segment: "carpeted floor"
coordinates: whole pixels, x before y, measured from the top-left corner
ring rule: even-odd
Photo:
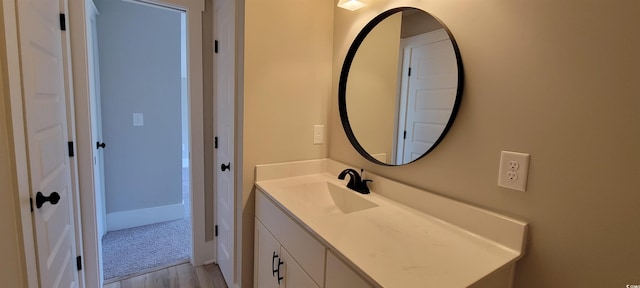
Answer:
[[[183,199],[185,206],[185,218],[178,220],[109,232],[103,237],[103,263],[104,279],[120,278],[157,267],[162,267],[182,260],[189,261],[191,250],[191,224],[189,220],[190,215],[188,168],[183,168]]]

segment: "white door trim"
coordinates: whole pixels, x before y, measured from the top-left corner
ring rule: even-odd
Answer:
[[[97,230],[96,203],[94,187],[93,154],[91,134],[89,71],[87,49],[87,40],[86,27],[87,19],[85,1],[69,1],[69,22],[71,37],[73,84],[75,95],[75,104],[74,111],[76,118],[76,156],[78,164],[78,173],[77,177],[82,195],[81,199],[82,235],[82,241],[83,247],[82,256],[84,264],[83,271],[87,287],[101,287],[103,278],[99,266],[101,255],[97,245],[100,238]]]
[[[37,266],[30,200],[30,193],[29,174],[27,163],[26,141],[21,80],[21,70],[19,60],[18,37],[16,10],[15,0],[2,0],[3,21],[6,53],[2,58],[6,60],[7,71],[2,71],[7,81],[4,85],[8,86],[11,118],[12,126],[16,176],[19,201],[21,227],[24,249],[25,263],[18,263],[26,269],[25,274],[28,288],[34,288],[38,287],[38,270]]]
[[[244,55],[245,45],[244,41],[245,37],[245,0],[236,0],[235,28],[235,38],[236,43],[235,48],[236,81],[235,114],[235,158],[234,160],[236,164],[234,189],[235,193],[235,223],[234,223],[236,247],[235,258],[234,262],[235,266],[234,277],[236,281],[235,288],[246,286],[244,278],[253,278],[253,269],[252,264],[244,265],[243,260],[248,260],[252,263],[253,256],[249,257],[245,257],[244,253],[246,240],[242,237],[246,233],[252,236],[253,225],[246,225],[243,215],[245,207],[243,176],[245,174],[243,153],[244,149],[243,129],[244,125]],[[248,222],[253,222],[253,211],[249,211],[251,217],[247,217]],[[250,274],[246,277],[244,273]],[[252,202],[249,206],[253,207]]]
[[[139,0],[142,2],[169,7],[185,11],[187,16],[188,77],[189,81],[190,113],[191,188],[192,218],[192,265],[197,266],[214,261],[215,241],[205,241],[204,152],[202,51],[202,13],[204,9],[204,0]],[[87,55],[86,24],[86,13],[84,1],[70,1],[70,27],[72,38],[74,89],[76,93],[76,121],[80,187],[83,192],[82,202],[83,236],[84,251],[83,256],[85,264],[84,270],[87,287],[102,286],[102,277],[99,272],[98,265],[100,256],[97,250],[97,241],[95,199],[93,180],[93,151],[91,144],[90,116]]]
[[[75,101],[73,89],[73,83],[71,50],[70,31],[62,33],[63,65],[64,73],[66,105],[68,141],[74,142],[73,149],[76,150],[76,146],[75,109]],[[84,250],[82,239],[83,238],[81,212],[81,203],[79,190],[78,167],[77,157],[70,157],[69,161],[70,163],[71,190],[74,218],[74,225],[76,252],[77,256],[81,256]],[[86,287],[84,272],[78,272],[78,282],[79,288]],[[67,0],[63,0],[64,7],[62,9],[67,16],[69,13],[69,6]]]
[[[213,262],[215,258],[215,241],[206,241],[205,193],[204,184],[205,180],[204,167],[204,115],[203,92],[203,74],[202,15],[204,4],[204,0],[165,0],[161,1],[149,0],[145,2],[170,4],[175,7],[181,8],[187,12],[187,53],[189,90],[190,130],[189,134],[191,177],[191,195],[193,235],[192,242],[192,265],[198,266]]]

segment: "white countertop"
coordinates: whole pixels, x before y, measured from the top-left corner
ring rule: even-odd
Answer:
[[[324,202],[308,196],[304,185],[319,185],[325,182],[331,182],[344,186],[345,182],[337,179],[335,175],[325,172],[268,180],[258,179],[257,186],[271,199],[291,216],[305,226],[331,249],[346,258],[363,273],[383,287],[466,287],[499,269],[514,262],[522,256],[522,252],[506,245],[461,228],[448,222],[381,196],[373,190],[371,194],[364,195],[352,192],[378,205],[377,207],[345,214],[327,208]],[[522,234],[526,232],[526,224],[522,222],[523,227]]]

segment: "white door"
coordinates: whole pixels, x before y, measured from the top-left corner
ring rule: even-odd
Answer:
[[[40,287],[78,287],[78,276],[75,265],[76,251],[74,236],[74,216],[72,210],[71,184],[69,162],[67,147],[67,131],[61,33],[59,18],[61,4],[60,0],[26,0],[17,2],[18,7],[24,103],[25,107],[27,143],[30,169],[31,192],[34,202],[33,218],[35,230],[40,280]],[[49,197],[49,201],[42,203],[37,198]],[[55,203],[55,195],[59,195],[59,201]]]
[[[217,52],[214,57],[215,93],[215,108],[216,114],[215,118],[216,128],[215,134],[218,140],[218,147],[216,151],[216,193],[216,202],[215,206],[218,235],[216,239],[216,254],[217,262],[227,283],[233,283],[234,259],[234,176],[235,172],[234,153],[234,117],[235,73],[234,64],[235,60],[234,17],[235,9],[233,0],[221,0],[215,2],[214,25],[214,38],[217,42]]]
[[[93,161],[94,169],[94,184],[96,204],[96,212],[98,239],[100,239],[106,234],[106,216],[104,174],[104,155],[103,151],[107,145],[103,143],[102,130],[99,66],[96,17],[98,12],[92,0],[86,0],[87,18],[87,51],[89,71],[89,98],[91,113],[91,118],[92,146],[94,150],[94,157]],[[101,251],[102,242],[98,240],[99,251]]]
[[[428,151],[437,140],[445,128],[454,105],[457,91],[457,62],[453,47],[448,35],[444,29],[434,31],[403,40],[406,45],[404,51],[404,63],[409,63],[411,73],[407,80],[403,82],[403,93],[406,93],[406,102],[404,114],[401,110],[400,115],[406,115],[403,130],[399,129],[404,135],[398,135],[399,142],[405,142],[397,147],[402,147],[402,163],[408,163],[420,157],[424,152]],[[405,68],[402,75],[408,75]]]

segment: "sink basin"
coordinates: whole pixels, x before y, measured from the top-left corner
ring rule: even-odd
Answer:
[[[331,198],[336,206],[345,214],[375,207],[379,206],[378,205],[356,194],[357,192],[351,190],[345,187],[339,186],[333,183],[329,182],[325,182],[327,186]]]
[[[347,214],[379,206],[365,198],[368,196],[363,196],[343,186],[327,181],[306,183],[291,185],[282,190],[282,201],[293,207],[298,207],[302,213],[309,214],[325,215],[334,214]]]

